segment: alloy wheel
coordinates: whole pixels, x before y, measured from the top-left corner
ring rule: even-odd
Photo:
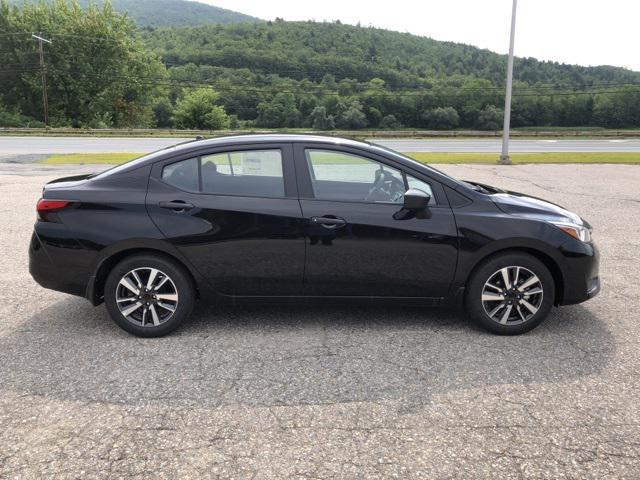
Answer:
[[[541,307],[543,299],[543,287],[541,279],[527,268],[519,266],[504,267],[492,274],[484,285],[482,292],[482,304],[485,312],[493,321],[505,325],[521,324],[531,319]]]
[[[142,327],[152,327],[161,325],[170,319],[176,311],[178,304],[178,291],[172,279],[159,269],[148,267],[142,267],[130,271],[121,278],[116,288],[116,303],[120,312],[129,322]]]

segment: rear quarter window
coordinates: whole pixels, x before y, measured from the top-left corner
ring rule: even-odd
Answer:
[[[162,180],[168,184],[183,190],[195,191],[199,191],[198,157],[170,164],[164,167],[162,173]]]

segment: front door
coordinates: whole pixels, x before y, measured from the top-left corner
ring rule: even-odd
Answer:
[[[147,198],[147,208],[153,220],[169,241],[177,247],[203,276],[209,280],[215,290],[224,295],[296,295],[302,293],[305,246],[303,236],[303,219],[297,195],[293,170],[292,149],[291,144],[274,144],[213,151],[198,156],[156,165],[152,171]]]
[[[296,145],[296,167],[299,177],[307,247],[305,271],[305,292],[310,295],[353,296],[442,297],[447,295],[454,274],[457,258],[457,235],[453,214],[439,186],[428,180],[405,174],[382,159],[333,146],[321,147]],[[431,218],[398,220],[392,217],[402,206],[404,193],[409,187],[422,189],[432,196],[429,212]]]

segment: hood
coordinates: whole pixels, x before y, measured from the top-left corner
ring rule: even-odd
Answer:
[[[63,188],[67,188],[77,186],[83,183],[95,174],[84,174],[82,175],[78,175],[66,177],[59,178],[46,183],[44,188],[45,190],[52,189]]]
[[[523,194],[518,192],[506,191],[499,191],[490,195],[495,204],[504,212],[508,214],[527,217],[547,221],[553,221],[569,223],[588,226],[578,215],[560,206],[545,200]]]

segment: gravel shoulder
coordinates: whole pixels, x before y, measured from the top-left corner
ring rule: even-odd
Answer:
[[[592,301],[555,310],[541,327],[521,337],[496,337],[479,330],[453,310],[399,308],[197,308],[194,318],[173,335],[162,339],[140,339],[127,335],[110,321],[103,306],[94,308],[85,300],[41,289],[28,274],[27,248],[42,184],[55,177],[100,170],[108,167],[0,164],[0,232],[0,291],[0,478],[336,478],[627,478],[640,477],[640,293],[637,277],[640,267],[640,167],[625,165],[523,165],[507,167],[479,165],[445,165],[441,169],[454,175],[549,199],[581,214],[593,224],[602,259],[603,292]]]

